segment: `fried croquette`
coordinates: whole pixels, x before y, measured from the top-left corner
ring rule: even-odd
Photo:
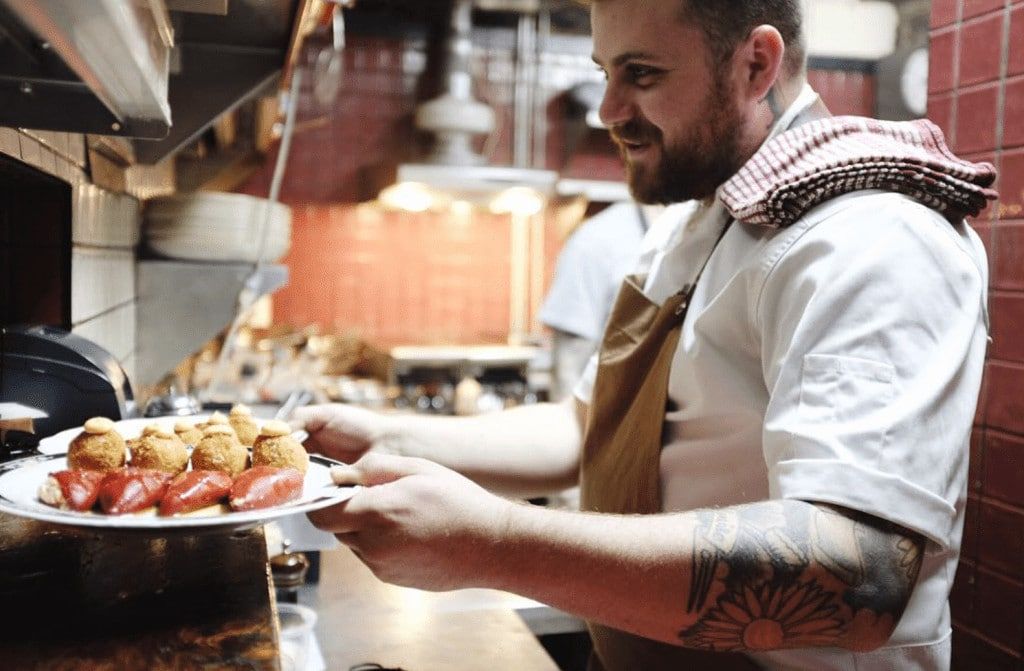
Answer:
[[[205,422],[201,422],[196,425],[197,428],[202,431],[211,426],[218,425],[230,426],[228,418],[220,412],[218,411],[210,415]]]
[[[83,427],[83,432],[74,438],[69,445],[67,460],[69,469],[90,470],[108,472],[124,466],[126,461],[126,444],[124,439],[114,428],[114,424],[109,418],[97,417],[88,420]]]
[[[172,474],[176,474],[186,470],[188,463],[188,452],[183,441],[176,434],[157,425],[150,425],[143,430],[143,434],[137,441],[133,441],[131,448],[131,465],[136,468],[152,469]]]
[[[215,470],[224,472],[234,478],[248,466],[248,450],[239,441],[231,427],[226,425],[214,425],[206,428],[201,439],[192,454],[192,465],[195,470]]]
[[[259,430],[252,417],[252,411],[246,406],[239,404],[232,407],[230,412],[229,419],[230,426],[233,428],[241,443],[250,448],[259,434]]]
[[[254,466],[262,465],[283,468],[295,468],[305,475],[309,464],[309,456],[304,447],[290,435],[290,428],[287,423],[280,421],[271,421],[265,424],[259,436],[254,443],[252,460]]]
[[[198,428],[197,426],[184,421],[179,421],[175,423],[174,431],[184,444],[195,447],[202,438],[202,429]]]

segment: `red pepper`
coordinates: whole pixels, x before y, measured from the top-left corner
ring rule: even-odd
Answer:
[[[296,469],[265,466],[255,466],[237,476],[231,489],[229,502],[232,509],[238,511],[246,511],[267,508],[283,504],[296,499],[302,495],[304,480],[303,474]]]
[[[84,470],[65,470],[51,473],[49,477],[55,480],[59,486],[63,499],[63,507],[78,511],[87,511],[94,507],[99,495],[100,486],[107,473],[98,471]]]
[[[193,470],[179,475],[172,480],[160,504],[159,513],[164,516],[193,511],[217,503],[228,495],[232,486],[232,478],[222,471],[204,470]]]
[[[124,467],[108,473],[100,485],[99,499],[102,510],[109,514],[122,514],[136,512],[158,504],[162,498],[167,489],[171,474],[156,470]]]

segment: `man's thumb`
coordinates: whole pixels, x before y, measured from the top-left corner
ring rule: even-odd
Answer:
[[[338,465],[332,466],[330,471],[333,482],[338,485],[355,485],[372,486],[384,484],[427,471],[434,465],[430,462],[422,459],[375,453],[370,452],[351,465]]]

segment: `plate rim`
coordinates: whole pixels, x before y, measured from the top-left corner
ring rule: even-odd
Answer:
[[[225,528],[239,530],[260,526],[279,518],[306,513],[343,502],[355,494],[362,487],[356,486],[337,486],[335,496],[329,493],[323,498],[318,497],[310,501],[252,511],[232,512],[211,516],[177,517],[122,515],[108,515],[59,509],[42,504],[40,508],[28,508],[0,492],[0,511],[15,516],[60,525],[97,530],[158,532],[165,531],[182,531]],[[26,466],[66,458],[67,452],[55,454],[38,453],[0,464],[0,479]],[[327,468],[344,463],[319,454],[310,453],[310,462]]]

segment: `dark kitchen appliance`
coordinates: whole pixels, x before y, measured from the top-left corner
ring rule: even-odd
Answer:
[[[52,327],[40,326],[26,327],[0,327],[0,403],[15,403],[42,411],[48,416],[34,421],[37,437],[45,438],[65,429],[81,425],[90,417],[102,416],[117,420],[135,415],[135,404],[129,381],[118,361],[101,347],[81,337]]]

